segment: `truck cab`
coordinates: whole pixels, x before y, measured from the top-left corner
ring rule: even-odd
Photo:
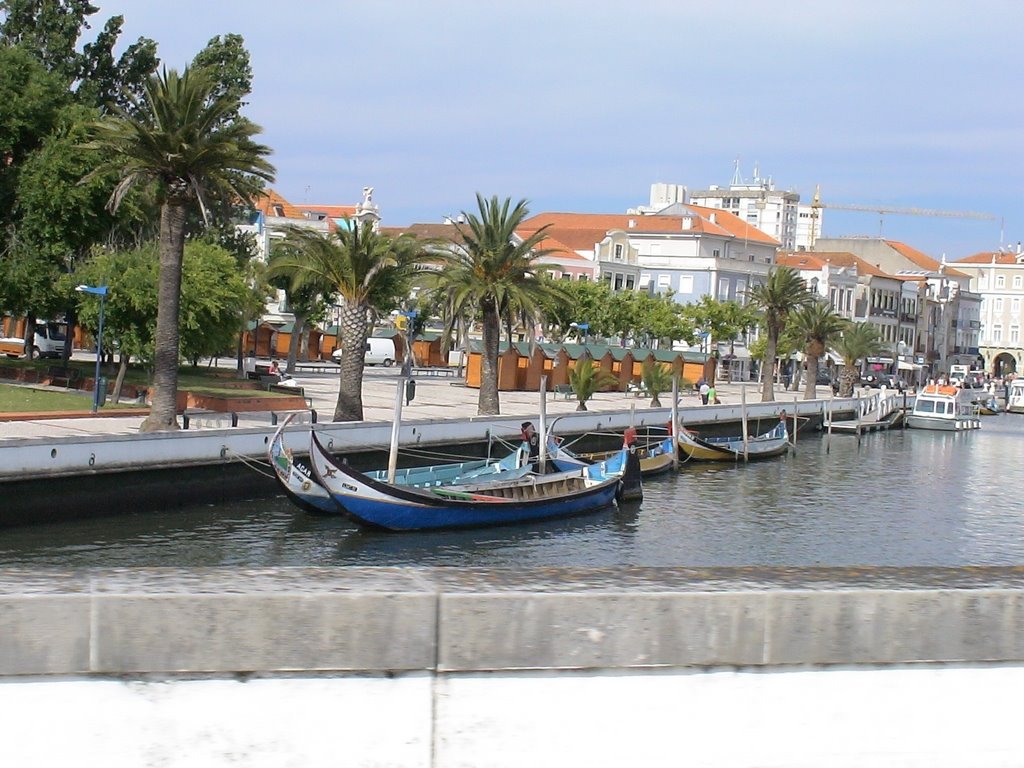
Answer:
[[[60,358],[63,354],[66,335],[65,330],[66,324],[52,321],[41,320],[36,322],[35,342],[30,353],[31,358]],[[12,358],[24,356],[25,352],[23,338],[5,336],[0,339],[0,353]]]

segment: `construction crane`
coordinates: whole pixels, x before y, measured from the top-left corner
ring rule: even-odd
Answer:
[[[857,211],[877,213],[881,217],[887,214],[940,217],[994,221],[1001,220],[998,216],[982,212],[938,210],[912,207],[907,208],[903,207],[876,206],[849,204],[827,204],[822,202],[820,196],[820,185],[817,185],[811,205],[811,219],[809,243],[812,250],[817,238],[817,227],[820,210],[825,209]]]

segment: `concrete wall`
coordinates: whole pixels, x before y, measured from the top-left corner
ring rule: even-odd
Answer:
[[[1024,569],[549,569],[538,571],[373,568],[236,571],[129,570],[82,574],[0,571],[0,712],[4,713],[0,759],[6,765],[324,765],[472,766],[551,765],[839,765],[1004,766],[1024,764],[1024,743],[1018,738],[1016,697],[1024,678]]]

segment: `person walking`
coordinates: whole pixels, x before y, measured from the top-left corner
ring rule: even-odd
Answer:
[[[709,401],[709,393],[711,388],[708,384],[706,380],[701,379],[699,386],[699,393],[701,400],[702,404],[707,405]]]
[[[713,384],[710,385],[707,393],[707,397],[704,399],[705,404],[718,404],[719,402],[717,395],[717,390]]]

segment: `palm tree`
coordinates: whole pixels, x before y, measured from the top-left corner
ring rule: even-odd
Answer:
[[[93,126],[93,139],[84,147],[104,153],[104,161],[86,179],[113,171],[119,178],[107,206],[115,211],[134,186],[155,185],[160,203],[160,265],[153,382],[154,392],[151,412],[141,426],[142,432],[177,429],[176,410],[179,351],[179,306],[186,219],[190,208],[198,203],[205,220],[210,200],[247,200],[259,189],[262,181],[273,181],[274,169],[265,158],[271,150],[252,140],[262,129],[246,119],[236,117],[240,104],[238,95],[216,95],[217,84],[202,70],[185,68],[180,75],[173,69],[151,76],[145,87],[144,99],[131,98],[128,111],[112,106],[113,113]]]
[[[659,397],[662,392],[669,391],[672,387],[673,373],[669,367],[658,364],[649,358],[643,365],[641,371],[641,380],[647,392],[652,399],[649,407],[660,408],[661,404]]]
[[[498,389],[498,355],[502,317],[511,312],[518,316],[538,317],[545,301],[565,300],[563,291],[553,282],[537,278],[546,270],[534,260],[548,251],[536,249],[545,236],[545,227],[520,239],[515,232],[528,215],[527,200],[520,200],[513,208],[508,197],[501,203],[495,195],[488,200],[477,193],[478,214],[462,212],[466,224],[455,224],[459,237],[454,254],[449,254],[444,270],[438,274],[438,288],[448,293],[454,316],[463,317],[479,313],[482,323],[481,383],[478,404],[478,414],[491,415],[500,413]]]
[[[779,339],[785,329],[790,315],[808,304],[813,298],[796,270],[786,267],[777,267],[769,273],[767,282],[751,287],[747,292],[749,305],[762,313],[762,320],[767,332],[767,345],[764,363],[765,369],[762,379],[762,402],[774,401],[773,372]]]
[[[847,326],[847,321],[835,313],[830,303],[823,299],[816,299],[792,315],[792,329],[798,339],[803,343],[806,360],[806,378],[804,399],[814,399],[816,395],[817,378],[820,359],[839,338]]]
[[[578,400],[577,411],[587,411],[586,402],[594,393],[607,387],[618,380],[609,372],[600,368],[589,354],[583,354],[569,372],[569,382]]]
[[[340,319],[340,334],[343,353],[341,358],[339,391],[333,421],[359,421],[363,420],[362,391],[364,356],[371,313],[388,310],[407,297],[417,263],[424,254],[423,245],[409,234],[392,237],[376,231],[371,223],[349,222],[348,226],[341,226],[331,236],[299,227],[288,227],[278,256],[270,269],[270,275],[293,275],[292,285],[297,291],[310,284],[330,285],[343,301]]]
[[[865,322],[849,323],[842,335],[834,345],[836,352],[842,356],[844,364],[840,375],[839,390],[838,394],[843,397],[851,397],[858,375],[858,361],[880,353],[886,348],[881,340],[875,327]]]

